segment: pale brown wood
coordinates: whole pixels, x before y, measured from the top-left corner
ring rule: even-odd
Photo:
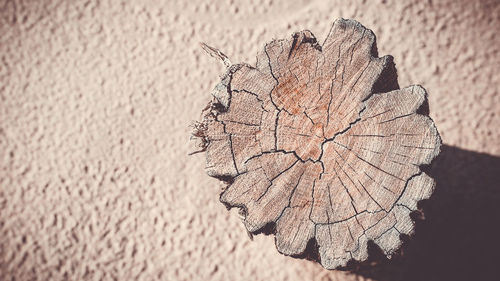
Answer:
[[[417,209],[417,202],[430,196],[434,187],[434,181],[420,169],[421,165],[429,164],[440,151],[441,140],[433,122],[426,114],[426,92],[420,85],[398,89],[392,56],[377,58],[374,33],[355,21],[342,19],[335,21],[324,43],[320,45],[310,31],[296,32],[291,38],[271,41],[258,55],[256,66],[241,64],[232,65],[212,93],[214,98],[204,112],[204,118],[196,127],[195,135],[201,139],[202,150],[206,152],[206,168],[209,175],[223,180],[229,183],[219,198],[227,207],[241,207],[245,226],[250,233],[259,233],[272,225],[278,251],[286,255],[303,256],[309,241],[316,241],[320,264],[329,269],[343,267],[351,259],[360,261],[367,260],[367,242],[373,240],[389,258],[401,245],[400,234],[413,234],[414,226],[409,213]],[[226,63],[230,60],[216,49],[207,46],[206,50]]]

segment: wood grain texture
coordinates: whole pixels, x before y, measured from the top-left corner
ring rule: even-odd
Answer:
[[[229,182],[220,199],[227,207],[240,207],[244,215],[244,223],[249,233],[259,233],[271,226],[278,251],[285,255],[302,256],[310,242],[315,240],[321,265],[329,269],[345,266],[349,260],[363,261],[368,258],[367,243],[372,239],[389,258],[401,245],[400,234],[413,234],[414,226],[409,214],[417,208],[417,202],[431,196],[435,182],[419,168],[429,163],[439,154],[441,140],[432,120],[427,116],[426,93],[421,86],[412,86],[399,89],[391,56],[377,57],[375,35],[356,21],[340,19],[335,22],[323,44],[319,44],[311,31],[296,32],[291,38],[271,41],[258,55],[256,66],[241,64],[231,65],[212,93],[214,98],[204,111],[204,118],[196,127],[196,136],[200,137],[202,150],[206,151],[206,168],[209,175]]]

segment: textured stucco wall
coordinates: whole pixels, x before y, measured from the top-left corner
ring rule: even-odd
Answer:
[[[401,86],[420,83],[429,91],[430,110],[445,144],[500,157],[500,37],[500,1],[282,1],[128,1],[0,1],[0,280],[134,280],[354,280],[361,277],[323,269],[315,263],[284,257],[276,252],[272,238],[260,235],[250,242],[235,211],[228,212],[218,201],[219,183],[205,175],[203,154],[188,157],[189,124],[198,118],[223,67],[204,54],[198,43],[203,41],[224,51],[233,61],[254,63],[256,53],[269,39],[287,37],[294,31],[310,29],[322,42],[335,18],[354,18],[375,32],[380,55],[394,55]]]

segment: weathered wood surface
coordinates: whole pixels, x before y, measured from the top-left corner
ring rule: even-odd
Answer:
[[[228,185],[219,198],[226,206],[242,208],[244,223],[249,233],[258,233],[271,225],[278,251],[284,255],[301,256],[309,242],[314,238],[318,248],[320,263],[327,269],[342,267],[351,259],[362,261],[367,259],[367,242],[372,239],[388,257],[401,246],[400,234],[412,234],[415,226],[409,214],[417,208],[417,202],[430,196],[434,187],[434,180],[419,169],[421,165],[428,164],[440,151],[441,140],[432,120],[426,115],[426,92],[421,86],[412,86],[399,89],[391,56],[377,57],[374,33],[354,20],[336,20],[324,42],[321,46],[310,31],[296,32],[291,38],[271,41],[258,55],[256,66],[241,64],[231,65],[213,92],[213,99],[204,112],[204,118],[196,127],[196,134],[202,141],[202,150],[206,151],[206,168],[209,175],[226,181]],[[218,51],[217,55],[227,63],[227,57]]]

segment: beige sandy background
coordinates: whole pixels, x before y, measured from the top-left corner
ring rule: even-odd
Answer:
[[[272,237],[260,235],[250,241],[234,209],[229,212],[218,202],[219,182],[205,175],[203,154],[188,157],[190,124],[197,119],[224,67],[203,53],[198,43],[202,41],[221,49],[235,62],[255,62],[256,53],[270,39],[289,37],[294,30],[310,29],[322,43],[334,19],[342,17],[356,19],[376,33],[379,55],[393,54],[398,71],[400,86],[422,84],[428,90],[431,113],[451,156],[467,151],[488,157],[484,165],[494,163],[500,156],[500,1],[321,1],[112,1],[0,1],[0,280],[365,280],[363,276],[325,270],[315,263],[286,257],[277,253]],[[429,280],[448,273],[439,272],[421,278]],[[444,269],[460,271],[461,263]]]

